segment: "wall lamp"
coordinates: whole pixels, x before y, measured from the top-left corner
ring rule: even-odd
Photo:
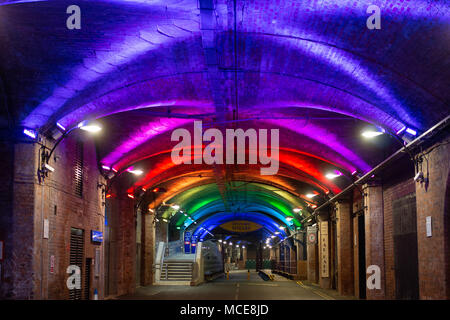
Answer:
[[[385,132],[380,131],[370,130],[365,130],[367,131],[363,131],[361,135],[365,138],[371,139],[378,136],[383,134]]]
[[[77,129],[78,129],[92,133],[97,133],[102,130],[101,124],[94,120],[86,120],[81,122],[76,126],[67,131],[61,124],[57,123],[57,128],[62,132],[61,136],[57,138],[56,142],[52,148],[48,152],[46,147],[43,147],[41,153],[41,160],[40,167],[38,170],[38,175],[39,181],[43,181],[47,177],[49,172],[53,172],[54,168],[49,165],[49,161],[53,153],[62,140],[63,140],[72,132]],[[26,128],[23,133],[31,137],[33,132],[36,138],[36,133]]]

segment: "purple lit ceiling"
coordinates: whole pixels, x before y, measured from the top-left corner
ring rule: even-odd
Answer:
[[[68,30],[65,25],[66,9],[73,1],[3,1],[0,7],[0,75],[6,96],[2,117],[2,127],[10,123],[47,132],[58,122],[69,129],[87,118],[98,118],[106,126],[98,150],[101,163],[121,170],[135,164],[153,171],[127,187],[132,188],[161,184],[170,177],[179,177],[180,189],[190,185],[181,177],[192,172],[208,172],[214,176],[219,186],[228,179],[259,179],[252,168],[224,168],[222,174],[213,168],[193,167],[173,168],[170,164],[170,133],[180,126],[191,130],[194,119],[244,128],[281,128],[280,145],[284,150],[278,182],[287,189],[299,187],[295,181],[311,185],[313,189],[338,192],[346,183],[327,181],[324,177],[325,170],[336,169],[346,173],[368,171],[398,147],[389,136],[380,139],[378,144],[368,144],[360,139],[360,130],[373,124],[394,133],[404,126],[422,132],[449,114],[450,85],[450,9],[448,1],[403,0],[395,1],[227,1],[223,0],[153,1],[76,1],[82,12],[81,30]],[[381,8],[382,30],[367,30],[367,6],[375,4]]]

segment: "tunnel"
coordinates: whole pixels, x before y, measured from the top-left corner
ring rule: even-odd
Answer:
[[[377,300],[450,300],[450,203],[449,119],[450,103],[450,6],[448,1],[402,0],[385,1],[221,0],[163,0],[28,1],[0,0],[0,129],[1,133],[0,300]]]

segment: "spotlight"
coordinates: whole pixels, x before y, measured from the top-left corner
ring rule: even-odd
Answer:
[[[285,221],[291,222],[293,219],[293,217],[289,216],[285,218],[287,220]]]
[[[169,221],[167,219],[163,218],[162,220],[167,223]]]
[[[279,235],[277,234],[279,234],[281,233],[277,231],[273,234]]]
[[[418,135],[417,134],[417,131],[414,130],[410,128],[408,128],[407,127],[406,132],[414,136]]]
[[[414,180],[414,181],[419,182],[423,182],[424,180],[424,176],[422,171],[420,171],[415,175]]]
[[[132,194],[127,194],[128,197],[132,199],[134,199],[134,195]]]
[[[49,171],[52,172],[56,171],[55,170],[53,167],[47,164],[44,164],[44,168]]]
[[[102,169],[110,171],[108,170],[112,170],[111,169],[109,166],[103,165],[102,165]]]
[[[58,128],[60,128],[62,131],[66,131],[66,128],[58,122],[56,124]]]
[[[342,173],[336,170],[335,172],[331,172],[326,174],[325,177],[330,180],[334,179],[342,175]]]
[[[310,193],[308,194],[306,194],[307,199],[308,198],[312,198],[316,196],[316,194]]]
[[[295,208],[294,207],[293,212],[297,213],[301,212],[301,208]]]
[[[98,122],[89,120],[84,120],[86,121],[83,121],[78,124],[78,128],[79,128],[82,130],[92,133],[96,133],[102,130],[102,127]]]
[[[406,128],[406,126],[403,126],[401,129],[396,132],[397,135],[401,134]]]
[[[178,210],[180,207],[180,206],[175,204],[176,205],[171,205],[171,208],[176,209],[174,210]]]
[[[24,134],[33,139],[36,139],[37,135],[36,131],[35,131],[31,129],[26,129],[26,127],[23,131]]]
[[[138,176],[144,173],[143,172],[141,169],[135,169],[131,167],[132,168],[127,169],[128,172]]]
[[[286,228],[282,226],[279,226],[280,231],[281,230],[284,230]]]
[[[362,132],[362,134],[363,137],[370,139],[383,134],[386,131],[383,129],[378,130],[372,129],[368,129]]]

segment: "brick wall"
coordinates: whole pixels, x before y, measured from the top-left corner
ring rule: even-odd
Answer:
[[[104,231],[104,220],[101,191],[96,184],[102,181],[97,168],[95,148],[91,141],[86,141],[84,149],[84,188],[82,197],[75,195],[72,183],[73,171],[73,158],[75,146],[75,136],[71,136],[59,144],[52,158],[49,163],[55,170],[40,184],[36,174],[38,166],[40,145],[30,143],[10,143],[7,149],[14,149],[14,170],[11,170],[13,178],[12,188],[14,193],[11,204],[12,209],[10,221],[2,222],[2,227],[10,225],[6,235],[7,248],[4,273],[7,286],[2,286],[1,297],[16,299],[67,299],[69,295],[66,285],[67,276],[66,269],[69,265],[70,237],[70,227],[83,229],[85,237],[83,265],[84,274],[86,258],[95,258],[95,249],[100,248],[100,257],[103,255],[102,245],[90,243],[90,230]],[[103,294],[103,277],[94,277],[94,266],[91,266],[91,298],[96,287],[101,298]],[[48,239],[44,237],[44,219],[49,221]],[[53,269],[50,268],[50,261],[53,261]],[[50,147],[52,143],[43,141]],[[6,236],[4,228],[2,236]],[[104,264],[100,261],[100,268]]]
[[[411,194],[415,194],[415,188],[414,181],[412,177],[413,173],[410,173],[408,178],[408,173],[402,175],[400,181],[395,181],[394,183],[388,184],[387,183],[383,185],[383,200],[384,222],[384,239],[385,259],[386,295],[386,299],[395,299],[395,269],[394,256],[393,217],[393,202],[396,200]]]
[[[337,278],[338,282],[337,286],[338,290],[341,295],[354,295],[354,284],[353,261],[353,229],[351,215],[351,203],[348,201],[340,201],[336,204],[337,234],[337,263],[338,261],[337,270],[338,274]]]
[[[126,194],[122,194],[115,198],[108,199],[108,221],[112,229],[111,244],[110,251],[115,253],[109,257],[109,262],[112,266],[111,274],[114,285],[114,291],[109,293],[114,296],[133,293],[136,286],[135,280],[136,266],[136,231],[135,224],[136,222],[134,210],[134,201],[126,196]]]
[[[418,236],[419,272],[419,287],[421,299],[450,299],[450,262],[449,237],[450,213],[449,202],[450,190],[449,186],[450,162],[450,146],[448,143],[441,145],[437,144],[424,151],[426,154],[424,161],[423,171],[425,176],[429,179],[428,185],[424,183],[416,183],[417,222]],[[426,231],[426,216],[432,217],[432,236],[427,238]]]
[[[37,240],[42,238],[42,218],[49,219],[50,227],[49,240],[42,239],[43,251],[42,258],[43,272],[46,290],[41,298],[58,299],[68,299],[68,291],[65,282],[67,278],[66,269],[70,262],[70,231],[72,227],[84,230],[84,255],[83,270],[85,266],[86,258],[91,258],[95,264],[95,249],[101,249],[101,266],[103,266],[103,245],[90,242],[91,230],[104,231],[104,208],[101,190],[97,185],[104,182],[98,171],[94,144],[88,139],[84,139],[83,192],[81,197],[75,194],[73,181],[74,171],[75,137],[72,136],[61,143],[55,151],[55,156],[60,157],[55,163],[51,158],[55,170],[45,182],[44,186],[37,186],[36,205],[36,231],[35,236]],[[94,266],[91,265],[91,298],[96,287],[100,298],[104,296],[104,289],[103,276],[94,277]],[[55,266],[54,274],[49,272],[50,256],[54,256]],[[40,217],[41,211],[39,207],[43,205],[44,217]],[[44,203],[39,199],[43,196]]]
[[[366,268],[372,265],[377,265],[380,269],[381,285],[381,289],[366,289],[366,297],[370,300],[385,299],[385,288],[384,247],[383,212],[382,187],[376,184],[372,185],[366,184],[363,188],[365,195],[364,199],[365,213],[365,240],[366,246],[365,250],[366,256]]]
[[[13,249],[13,234],[8,231],[12,230],[13,214],[13,178],[14,148],[12,144],[7,141],[0,141],[0,153],[2,156],[2,160],[0,163],[0,205],[2,209],[2,214],[0,214],[0,240],[4,242],[3,253],[6,259],[5,261],[0,262],[2,269],[0,276],[0,298],[8,298],[12,293],[13,277],[11,260]]]

